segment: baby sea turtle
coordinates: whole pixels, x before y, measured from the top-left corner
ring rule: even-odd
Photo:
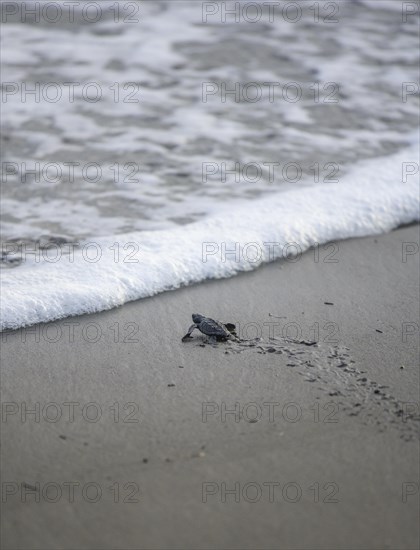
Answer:
[[[184,341],[191,337],[192,330],[197,329],[204,334],[217,341],[226,341],[231,335],[236,336],[235,331],[235,325],[231,323],[222,323],[199,314],[192,314],[192,319],[194,323],[190,326],[186,335],[181,339]]]

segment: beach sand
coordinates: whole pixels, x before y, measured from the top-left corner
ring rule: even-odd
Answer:
[[[406,226],[386,235],[337,242],[334,246],[308,252],[296,261],[276,262],[231,279],[211,281],[128,304],[113,310],[3,334],[1,382],[2,386],[1,460],[2,476],[2,547],[6,549],[320,549],[413,549],[419,546],[419,300],[419,252],[403,257],[403,249],[412,253],[419,242],[419,226]],[[195,312],[238,325],[239,341],[208,345],[197,330],[188,342],[181,342]]]

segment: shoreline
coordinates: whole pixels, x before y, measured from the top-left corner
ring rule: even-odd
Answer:
[[[3,543],[8,549],[69,548],[229,548],[331,548],[343,549],[386,548],[413,549],[419,543],[419,440],[418,296],[419,252],[402,256],[403,243],[419,243],[419,225],[407,225],[388,234],[338,241],[337,262],[326,261],[331,250],[320,248],[318,262],[313,253],[304,253],[298,262],[274,262],[228,279],[210,280],[128,303],[110,310],[5,332],[2,339],[2,403],[10,405],[2,419],[1,442],[3,480],[11,492],[2,504]],[[208,345],[197,330],[191,342],[181,342],[195,312],[238,325],[242,342]],[[101,488],[101,498],[94,504],[82,490],[90,482]],[[50,502],[46,484],[58,483],[63,494],[57,502]],[[79,483],[71,503],[66,492],[69,482]],[[71,420],[67,403],[75,403]],[[62,415],[54,421],[49,420],[58,411]]]
[[[52,243],[51,258],[40,259],[39,251],[28,250],[24,244],[20,254],[26,264],[10,273],[4,272],[2,278],[1,329],[14,328],[107,310],[127,303],[191,284],[251,271],[263,263],[278,258],[294,263],[287,256],[297,254],[299,260],[304,252],[333,245],[332,256],[343,238],[383,234],[402,224],[418,220],[419,212],[418,189],[413,178],[404,177],[404,188],[397,184],[401,177],[399,166],[409,157],[418,153],[413,142],[410,147],[389,157],[363,162],[352,170],[345,182],[291,189],[254,199],[251,210],[249,202],[237,204],[234,209],[222,208],[218,213],[191,224],[155,231],[133,232],[111,237],[97,238],[95,242],[85,243],[76,252],[70,242],[63,242],[64,254],[61,245]],[[12,262],[20,247],[13,244],[13,250],[4,254]],[[374,188],[366,182],[379,176]],[[323,255],[321,261],[331,261],[331,256]]]

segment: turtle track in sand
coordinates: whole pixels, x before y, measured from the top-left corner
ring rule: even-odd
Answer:
[[[314,384],[318,390],[328,395],[339,407],[340,411],[350,417],[357,417],[364,425],[374,425],[379,432],[384,432],[388,429],[398,429],[401,440],[412,441],[419,439],[419,426],[420,416],[418,412],[411,413],[404,403],[395,398],[388,390],[388,386],[381,385],[367,375],[366,371],[352,357],[349,348],[342,345],[333,345],[320,342],[291,340],[278,337],[273,337],[266,340],[259,338],[248,340],[230,340],[224,343],[209,343],[210,347],[222,349],[225,355],[247,353],[280,355],[278,368],[293,368],[306,382]],[[196,346],[207,347],[202,339]]]

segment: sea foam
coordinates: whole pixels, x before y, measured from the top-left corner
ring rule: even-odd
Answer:
[[[254,269],[263,263],[281,258],[286,254],[303,252],[312,246],[336,240],[382,233],[401,225],[419,220],[418,156],[418,143],[394,156],[360,162],[337,183],[295,188],[257,200],[224,206],[218,214],[194,223],[169,230],[137,232],[97,239],[84,243],[72,254],[54,254],[56,261],[47,257],[36,263],[32,256],[18,268],[4,270],[1,279],[1,329],[12,329],[71,316],[101,311],[165,291],[209,279],[230,277],[240,272]]]

